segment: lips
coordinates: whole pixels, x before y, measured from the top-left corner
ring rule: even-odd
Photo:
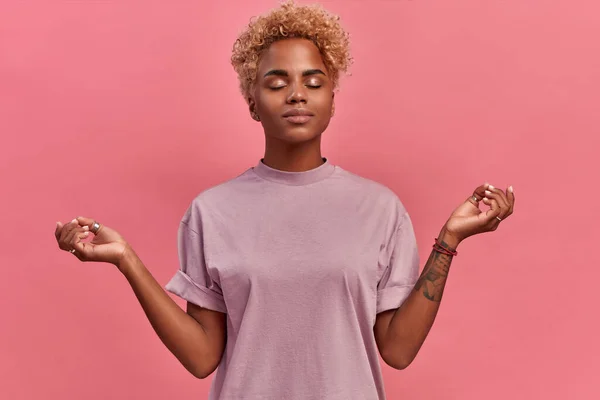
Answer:
[[[314,115],[313,113],[308,110],[300,108],[295,108],[287,111],[282,115],[285,119],[292,123],[296,124],[300,124],[308,122]]]
[[[283,117],[298,116],[313,116],[314,114],[306,109],[299,108],[295,108],[289,110],[283,114]]]

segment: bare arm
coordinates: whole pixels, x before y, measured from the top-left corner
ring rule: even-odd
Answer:
[[[210,375],[217,367],[220,361],[224,350],[226,338],[226,314],[202,308],[188,302],[187,307],[188,314],[183,311],[156,281],[133,250],[129,250],[118,267],[130,284],[152,326],[161,340],[187,370],[195,376],[202,379]]]
[[[410,295],[398,309],[388,310],[377,315],[374,333],[380,353],[387,364],[396,369],[404,369],[413,361],[426,338],[433,324],[439,308],[451,263],[453,257],[433,250],[432,251],[421,275]],[[441,233],[439,239],[440,245],[455,249],[459,242]]]
[[[374,331],[375,337],[380,353],[387,364],[398,369],[406,368],[413,360],[421,347],[433,324],[439,308],[453,256],[432,250],[421,275],[410,295],[399,308],[383,312],[377,315]],[[438,241],[443,247],[454,249],[465,239],[473,235],[496,230],[501,222],[513,213],[515,198],[512,186],[508,187],[506,193],[488,183],[477,187],[469,198],[454,210],[438,236]],[[479,209],[479,200],[491,208],[484,212]]]
[[[210,310],[188,303],[187,314],[174,302],[149,272],[132,248],[120,234],[113,229],[90,218],[80,216],[67,223],[57,222],[54,234],[60,249],[69,252],[83,262],[105,262],[115,265],[128,281],[132,288],[152,326],[161,340],[189,372],[200,379],[210,375],[217,367],[224,351],[226,336],[226,314]],[[94,234],[93,240],[86,242],[82,241],[90,232]]]

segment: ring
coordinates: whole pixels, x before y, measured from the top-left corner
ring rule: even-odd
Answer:
[[[100,224],[97,222],[95,220],[90,230],[93,234],[97,234],[97,233],[100,228]]]
[[[500,221],[502,221],[502,219],[497,216],[496,219]]]
[[[72,249],[68,251],[72,254],[74,254],[76,250],[74,249]]]
[[[471,198],[476,202],[478,202],[479,201],[475,195],[474,196],[473,194]]]

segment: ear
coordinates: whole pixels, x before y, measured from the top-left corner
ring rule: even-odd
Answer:
[[[256,121],[260,121],[260,117],[258,115],[256,111],[256,104],[254,100],[250,95],[247,99],[247,102],[249,107],[249,111],[252,119],[253,119]]]
[[[252,114],[256,111],[255,108],[256,108],[256,104],[252,96],[248,96],[248,98],[246,99],[249,109],[250,113]]]
[[[335,93],[332,93],[332,103],[331,112],[331,116],[332,118],[335,114]]]

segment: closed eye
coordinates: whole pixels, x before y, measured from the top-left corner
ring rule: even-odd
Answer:
[[[270,90],[275,91],[282,89],[287,86],[280,86],[276,87],[269,87]],[[321,85],[305,85],[309,88],[313,89],[317,89],[323,86]]]

